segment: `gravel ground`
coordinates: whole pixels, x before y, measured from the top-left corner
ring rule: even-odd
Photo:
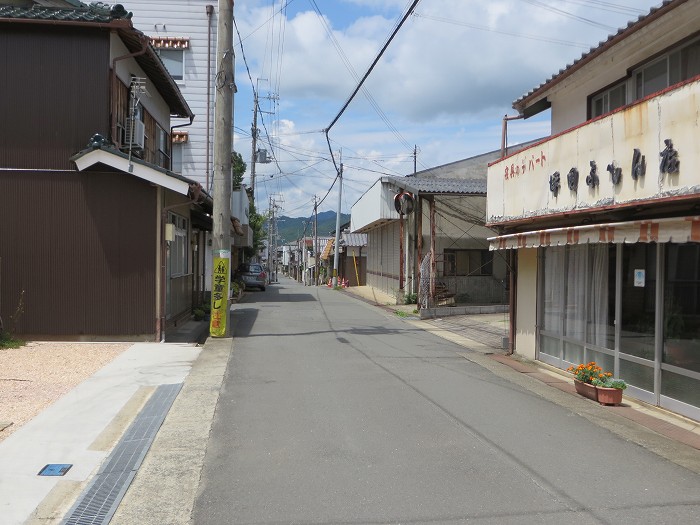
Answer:
[[[51,404],[130,347],[133,343],[98,343],[30,342],[18,349],[0,349],[0,442]]]

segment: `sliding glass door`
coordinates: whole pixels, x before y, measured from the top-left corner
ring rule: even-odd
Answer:
[[[595,361],[603,368],[626,380],[630,386],[629,394],[639,399],[700,419],[700,244],[673,244],[638,243],[634,244],[596,244],[541,248],[539,262],[539,316],[538,359],[559,368],[566,368],[573,364]]]

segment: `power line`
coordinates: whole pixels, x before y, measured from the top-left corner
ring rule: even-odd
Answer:
[[[603,24],[587,18],[576,15],[567,11],[562,10],[544,3],[537,0],[520,0],[529,4],[554,13],[582,22],[592,26],[601,28],[610,31],[616,31],[617,28]]]
[[[381,109],[369,91],[363,88],[363,84],[376,65],[383,54],[399,30],[418,4],[420,0],[414,0],[411,6],[395,27],[381,49],[379,53],[364,76],[359,80],[356,88],[350,96],[338,114],[331,123],[326,130],[327,134],[347,108],[350,103],[361,89],[377,113],[387,126],[402,143],[408,148],[410,147],[397,128],[391,123],[386,115]],[[309,0],[319,15],[330,38],[336,48],[339,52],[352,76],[357,79],[357,75],[352,66],[340,47],[322,15],[316,4],[315,0]]]
[[[589,45],[581,43],[563,40],[543,36],[517,33],[495,29],[485,26],[478,25],[446,18],[415,13],[414,16],[417,17],[440,22],[466,27],[473,29],[516,37],[557,44],[587,49],[591,46]]]

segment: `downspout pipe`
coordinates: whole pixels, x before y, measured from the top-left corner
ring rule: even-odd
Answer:
[[[174,125],[170,127],[169,145],[170,151],[170,163],[168,168],[172,171],[172,164],[173,132],[175,129],[190,126],[192,125],[194,119],[194,115],[190,115],[188,124],[187,122],[182,124]]]
[[[507,140],[507,123],[512,120],[525,119],[524,115],[521,114],[516,116],[512,116],[504,115],[502,123],[502,133],[501,146],[500,157],[503,158],[506,156]]]
[[[115,144],[118,143],[116,135],[116,121],[115,116],[116,110],[114,97],[116,80],[116,62],[145,54],[150,44],[149,38],[145,35],[140,35],[139,38],[142,46],[140,50],[135,52],[116,57],[112,61],[110,85],[109,88],[110,92],[109,96],[110,104],[110,117],[111,139]]]

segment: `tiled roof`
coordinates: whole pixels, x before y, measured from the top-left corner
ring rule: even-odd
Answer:
[[[12,23],[32,21],[37,24],[74,25],[85,27],[91,24],[115,30],[131,54],[144,50],[144,45],[148,46],[145,52],[133,57],[153,83],[170,108],[172,116],[190,118],[194,116],[177,85],[170,75],[145,34],[134,28],[131,21],[132,13],[126,11],[120,3],[112,6],[102,3],[93,3],[89,5],[83,4],[73,9],[49,7],[35,5],[30,8],[7,5],[0,5],[0,23]]]
[[[597,47],[592,47],[589,51],[582,54],[580,58],[567,66],[538,86],[522,96],[513,103],[513,108],[523,113],[524,109],[528,104],[528,100],[533,98],[546,89],[564,79],[585,64],[601,54],[621,40],[625,39],[631,34],[635,32],[666,12],[676,8],[689,0],[664,0],[660,6],[652,8],[648,14],[644,15],[640,15],[636,21],[630,21],[627,26],[618,30],[615,34],[609,35],[605,41],[600,41]]]
[[[6,18],[63,21],[103,23],[109,23],[117,19],[128,20],[132,17],[132,13],[128,12],[119,4],[112,7],[103,3],[94,3],[89,5],[83,3],[80,7],[72,8],[60,8],[40,6],[36,4],[29,8],[6,5],[0,6],[0,18]]]
[[[486,180],[480,179],[443,179],[412,177],[401,178],[389,177],[389,180],[396,186],[407,190],[425,194],[481,194],[485,195],[487,186]]]

